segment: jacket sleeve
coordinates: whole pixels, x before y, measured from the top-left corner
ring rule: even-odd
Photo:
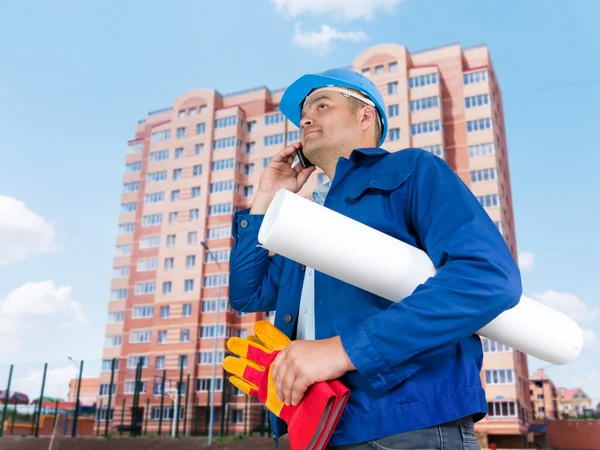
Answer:
[[[504,311],[513,307],[519,302],[522,292],[520,271],[500,232],[472,192],[442,159],[423,151],[417,155],[413,175],[408,181],[408,192],[400,208],[404,208],[406,221],[437,269],[436,274],[417,287],[412,294],[384,311],[366,319],[355,329],[341,336],[342,343],[349,357],[359,372],[367,378],[375,389],[389,390],[410,376],[447,349],[474,334]]]
[[[230,255],[229,294],[231,307],[239,312],[256,312],[271,311],[276,309],[276,302],[283,264],[283,257],[276,255],[269,257],[269,251],[259,246],[258,233],[265,215],[249,214],[249,208],[235,213],[232,225],[232,236],[234,241]]]

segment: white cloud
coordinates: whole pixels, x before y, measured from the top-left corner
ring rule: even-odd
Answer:
[[[272,4],[274,5],[277,12],[293,17],[303,14],[320,15],[331,14],[335,17],[351,20],[362,18],[368,20],[372,19],[378,10],[382,10],[385,13],[391,13],[396,5],[402,2],[402,0],[272,0]]]
[[[78,377],[78,368],[73,364],[68,364],[63,367],[57,368],[47,368],[44,390],[44,396],[53,397],[59,397],[66,401],[68,397],[69,387],[69,382],[73,379]],[[39,363],[40,369],[33,370],[27,375],[15,379],[12,389],[25,393],[30,397],[30,401],[40,396],[43,377],[43,364]]]
[[[533,298],[553,308],[563,312],[577,322],[582,323],[593,321],[600,312],[600,308],[589,309],[576,295],[565,292],[559,292],[552,290],[548,290],[542,293],[537,293],[532,295]]]
[[[20,348],[20,336],[22,332],[33,332],[59,328],[66,328],[76,325],[87,325],[89,321],[83,312],[81,304],[71,298],[72,290],[70,286],[62,287],[56,287],[54,281],[50,280],[36,283],[31,282],[13,290],[4,298],[0,300],[0,354],[13,354]]]
[[[519,266],[521,270],[530,270],[533,268],[534,262],[534,257],[533,253],[529,252],[521,252],[518,256]]]
[[[41,217],[27,208],[24,203],[12,197],[0,195],[0,266],[25,260],[30,255],[39,254],[61,250],[55,241],[55,234],[53,225],[47,222]]]
[[[297,46],[314,51],[323,56],[329,53],[334,47],[334,41],[348,41],[357,42],[367,39],[367,35],[362,31],[357,31],[341,32],[327,25],[321,25],[319,31],[304,32],[301,28],[301,24],[297,23],[295,26],[295,32],[293,37],[293,41]]]
[[[587,329],[583,329],[583,331],[584,348],[588,348],[596,344],[598,340],[597,336],[593,330]]]

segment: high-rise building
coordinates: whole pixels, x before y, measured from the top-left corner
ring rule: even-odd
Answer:
[[[149,113],[135,128],[135,136],[128,143],[115,254],[100,393],[105,406],[109,391],[112,358],[118,359],[111,402],[115,418],[120,416],[124,400],[128,412],[134,397],[137,361],[142,361],[141,394],[137,407],[149,413],[150,430],[160,421],[162,374],[166,372],[166,391],[181,379],[188,396],[163,401],[163,420],[170,421],[176,399],[188,431],[204,432],[208,423],[207,410],[212,371],[214,337],[218,336],[215,425],[226,423],[232,427],[255,426],[261,416],[237,389],[224,391],[222,363],[227,337],[246,335],[256,320],[264,319],[265,313],[239,314],[227,306],[229,252],[232,244],[230,228],[233,212],[250,206],[263,168],[286,143],[299,140],[300,131],[277,110],[283,91],[260,87],[226,95],[210,89],[199,89],[184,93],[170,107]],[[516,259],[517,251],[501,91],[488,49],[484,46],[463,49],[458,43],[412,54],[400,45],[386,44],[367,49],[355,58],[351,68],[370,77],[383,93],[389,118],[389,133],[383,148],[392,151],[418,146],[444,159],[472,190],[500,230]],[[492,442],[523,445],[531,415],[526,355],[484,338],[484,372],[490,415],[476,426]],[[308,197],[313,189],[328,180],[319,169],[299,193]],[[223,418],[222,401],[229,418]]]

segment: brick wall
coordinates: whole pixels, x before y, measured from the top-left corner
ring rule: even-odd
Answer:
[[[565,420],[558,420],[556,421],[548,421],[548,446],[552,449],[592,450],[600,450],[600,421],[590,420],[575,420],[571,421]]]

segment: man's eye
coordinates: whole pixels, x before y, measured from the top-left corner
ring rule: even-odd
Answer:
[[[318,108],[321,109],[324,107],[328,106],[327,105],[322,103],[323,104],[320,104]]]

